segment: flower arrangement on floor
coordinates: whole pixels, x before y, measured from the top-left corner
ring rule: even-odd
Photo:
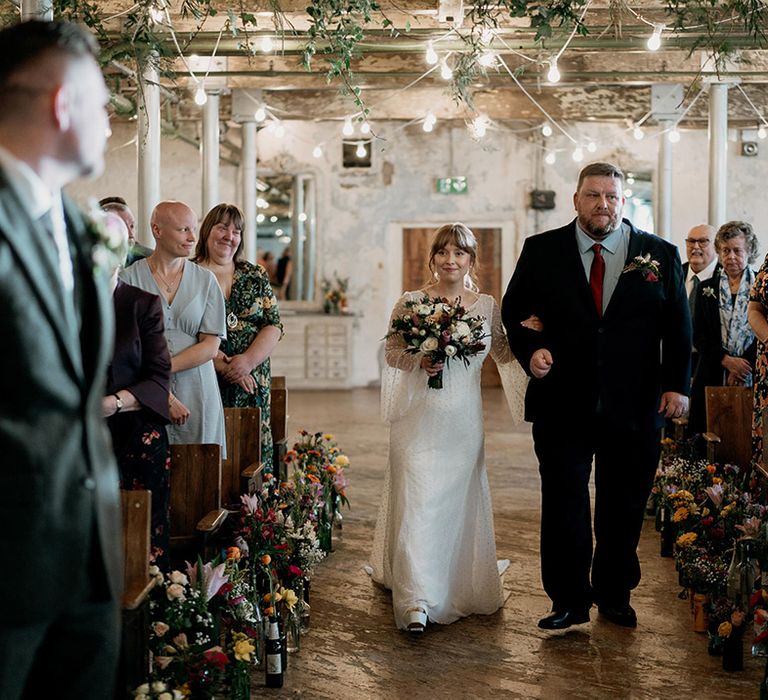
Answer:
[[[152,573],[159,579],[150,604],[151,624],[150,647],[153,657],[153,677],[134,691],[135,698],[156,697],[165,692],[168,700],[181,696],[198,698],[225,697],[234,700],[250,698],[250,669],[259,662],[263,649],[265,618],[278,619],[298,637],[300,627],[308,627],[308,588],[316,567],[331,550],[331,531],[341,505],[349,505],[346,493],[349,483],[344,470],[350,465],[331,434],[301,431],[297,442],[284,458],[291,473],[282,483],[272,473],[265,473],[262,488],[254,493],[242,495],[235,544],[225,549],[214,561],[187,566],[186,572],[174,571],[164,576],[153,566]]]
[[[433,363],[447,363],[454,359],[463,361],[465,365],[469,365],[469,358],[485,349],[484,339],[487,335],[483,327],[484,317],[468,315],[458,298],[452,302],[444,298],[435,297],[430,299],[411,299],[404,302],[405,313],[393,318],[390,331],[385,337],[401,336],[405,346],[405,352],[412,354],[422,353],[430,358]],[[428,387],[436,389],[442,388],[442,370],[434,376],[428,378]]]
[[[349,282],[349,278],[340,278],[335,272],[333,280],[323,278],[321,282],[324,304],[324,312],[328,314],[339,314],[347,311],[348,301],[347,293]]]
[[[653,490],[657,508],[664,511],[662,537],[671,534],[682,597],[705,599],[708,624],[701,631],[709,632],[709,652],[714,655],[728,655],[723,664],[730,670],[738,670],[739,664],[729,657],[740,647],[740,639],[748,621],[754,619],[757,647],[768,646],[768,611],[760,611],[768,599],[768,590],[762,595],[760,570],[767,572],[762,578],[762,586],[768,589],[768,531],[765,523],[768,510],[754,493],[741,490],[742,476],[736,466],[715,464],[694,457],[686,444],[666,439],[662,444],[662,455]]]

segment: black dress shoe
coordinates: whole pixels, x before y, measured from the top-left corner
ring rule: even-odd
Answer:
[[[637,626],[637,618],[635,610],[628,604],[617,606],[598,606],[599,614],[607,620],[613,623],[621,626],[633,628]]]
[[[589,622],[589,609],[576,609],[568,610],[554,611],[549,615],[539,620],[538,625],[539,628],[549,630],[559,630],[568,628],[574,625]]]

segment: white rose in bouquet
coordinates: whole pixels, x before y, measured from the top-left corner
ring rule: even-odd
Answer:
[[[426,304],[421,304],[414,309],[418,315],[424,316],[428,316],[432,310],[430,306]]]
[[[426,353],[434,351],[438,348],[438,341],[436,337],[430,336],[423,341],[420,346],[420,351]]]
[[[456,322],[455,329],[453,334],[453,338],[458,339],[467,337],[470,333],[470,325],[463,321]]]
[[[455,346],[451,345],[447,345],[444,349],[444,351],[447,357],[452,357],[456,355],[457,349]]]

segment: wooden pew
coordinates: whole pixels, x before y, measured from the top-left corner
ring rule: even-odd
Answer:
[[[261,487],[261,474],[263,467],[261,460],[261,409],[257,408],[224,408],[227,459],[222,460],[222,502],[229,510],[238,510],[240,502],[240,496]]]
[[[147,679],[150,670],[148,645],[150,620],[149,594],[158,581],[149,572],[151,517],[151,493],[145,490],[123,491],[121,495],[123,530],[124,590],[122,604],[121,648],[115,697],[122,698]]]
[[[286,378],[282,376],[271,376],[271,403],[270,424],[273,442],[273,464],[274,474],[282,481],[286,480],[287,469],[283,459],[287,451],[287,395]]]
[[[226,519],[228,511],[221,506],[221,484],[222,480],[221,449],[218,444],[188,444],[184,445],[171,445],[170,506],[170,544],[172,555],[174,550],[183,552],[187,558],[200,554],[206,559],[212,536]]]
[[[705,387],[707,432],[702,435],[706,444],[708,461],[734,464],[744,471],[750,467],[752,455],[751,433],[753,402],[752,387]]]

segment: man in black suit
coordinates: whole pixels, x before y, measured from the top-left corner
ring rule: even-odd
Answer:
[[[100,173],[108,131],[108,94],[95,55],[97,46],[89,33],[70,23],[31,21],[0,31],[0,309],[0,365],[3,375],[0,410],[0,557],[5,571],[0,580],[0,697],[7,699],[53,697],[102,699],[111,697],[119,642],[119,599],[122,582],[118,476],[102,412],[102,398],[114,331],[107,267],[101,265],[109,255],[107,239],[60,191],[77,177]]]
[[[574,199],[577,218],[568,225],[527,239],[503,300],[502,315],[513,352],[532,377],[526,395],[526,420],[532,421],[535,450],[539,461],[542,489],[541,556],[543,585],[552,602],[552,613],[538,622],[542,629],[561,629],[587,621],[593,601],[604,618],[626,627],[636,626],[636,613],[630,605],[630,593],[640,582],[640,567],[636,552],[646,505],[658,461],[661,427],[665,417],[682,417],[688,409],[691,338],[691,326],[678,249],[658,237],[639,230],[623,217],[623,172],[609,163],[594,163],[581,170]],[[595,545],[593,558],[591,508],[588,488],[593,458],[595,463]],[[533,313],[541,319],[544,331],[538,332],[519,325]]]

